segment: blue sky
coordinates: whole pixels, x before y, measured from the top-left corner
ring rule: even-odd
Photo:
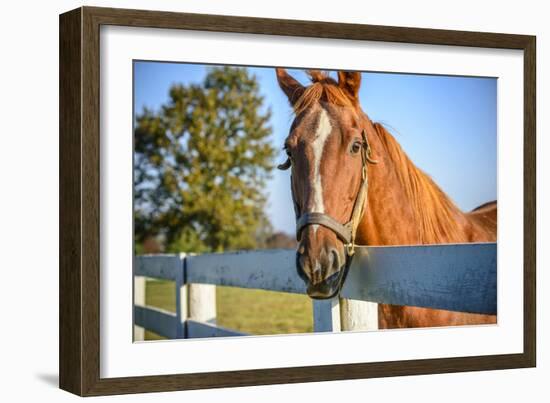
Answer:
[[[414,163],[430,175],[461,209],[468,211],[485,202],[497,199],[497,80],[492,78],[462,77],[364,72],[359,96],[362,107],[372,120],[383,123],[396,138]],[[145,107],[156,110],[167,101],[170,86],[175,83],[189,84],[201,82],[210,66],[179,63],[145,62],[134,63],[134,106],[137,114]],[[273,129],[272,139],[277,151],[281,149],[293,118],[291,109],[286,98],[278,86],[273,68],[250,67],[249,71],[256,76],[260,84],[260,90],[272,112],[271,125]],[[267,187],[269,195],[268,215],[275,229],[293,234],[295,227],[288,171],[275,171]],[[308,81],[304,71],[290,69],[290,73],[304,85]],[[285,159],[284,154],[281,150],[277,162]]]

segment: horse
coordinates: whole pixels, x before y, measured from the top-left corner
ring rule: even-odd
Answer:
[[[415,245],[480,242],[495,242],[497,225],[497,201],[484,204],[470,212],[462,212],[427,174],[415,166],[394,137],[382,124],[372,121],[361,107],[358,95],[361,83],[361,72],[337,71],[337,80],[321,70],[307,70],[311,84],[303,86],[283,68],[275,68],[279,86],[288,99],[293,111],[294,118],[283,148],[289,158],[278,169],[291,169],[291,188],[297,226],[296,270],[307,286],[307,295],[314,299],[332,298],[339,294],[352,258],[355,245]],[[379,328],[424,327],[496,323],[496,316],[466,313],[416,307],[378,304]]]

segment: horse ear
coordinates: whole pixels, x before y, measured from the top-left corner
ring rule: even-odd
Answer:
[[[299,98],[303,94],[304,88],[299,82],[289,75],[286,69],[280,68],[276,68],[276,72],[278,83],[280,87],[286,95],[291,105],[294,105]]]
[[[338,79],[339,79],[338,83],[339,87],[346,91],[354,100],[358,100],[359,89],[361,82],[361,73],[359,72],[342,71],[338,71]]]

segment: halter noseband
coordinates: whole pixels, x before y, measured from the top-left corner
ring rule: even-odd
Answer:
[[[304,228],[310,225],[321,225],[333,231],[344,244],[347,256],[350,257],[354,255],[356,231],[364,212],[368,193],[368,185],[367,166],[369,162],[375,164],[379,161],[372,159],[372,151],[368,142],[365,130],[362,130],[362,141],[361,155],[362,161],[361,184],[353,206],[351,218],[347,223],[342,224],[328,214],[316,212],[307,212],[297,217],[296,230],[297,240],[301,240],[301,234]],[[290,168],[292,164],[290,157],[286,162],[278,166],[279,169],[285,170]],[[294,198],[294,193],[292,196],[296,207],[296,202]]]

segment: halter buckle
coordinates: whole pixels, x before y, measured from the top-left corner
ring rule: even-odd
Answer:
[[[355,247],[355,243],[353,242],[351,242],[345,245],[346,253],[349,257],[352,257],[354,255],[355,251],[354,252]]]

